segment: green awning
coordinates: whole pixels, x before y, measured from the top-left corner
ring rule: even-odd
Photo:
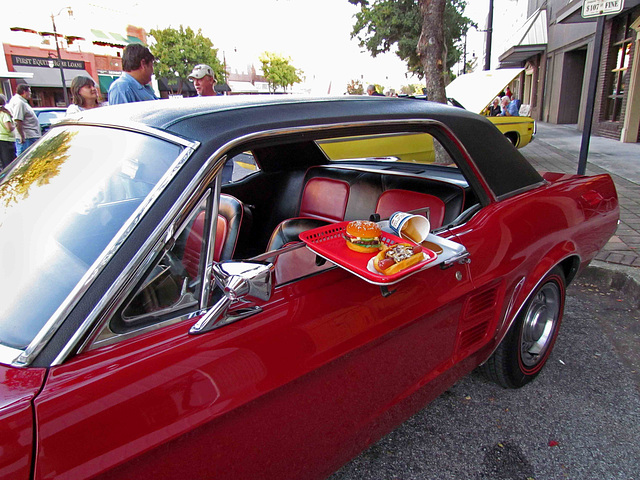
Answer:
[[[126,44],[130,43],[124,36],[118,33],[110,32],[109,31],[109,35],[115,39],[117,41],[122,42]]]
[[[96,45],[104,46],[121,47],[126,47],[129,43],[127,39],[123,36],[119,34],[109,32],[109,33],[96,29],[91,29],[91,33],[93,34],[92,43]]]
[[[140,44],[144,45],[144,42],[140,39],[134,36],[129,35],[127,38],[129,44]]]
[[[91,29],[92,34],[96,36],[97,38],[102,39],[109,40],[109,36],[105,33],[99,30],[95,29]]]
[[[105,94],[107,93],[110,86],[112,82],[119,78],[118,76],[104,75],[99,75],[101,74],[98,75],[99,81],[100,91]]]

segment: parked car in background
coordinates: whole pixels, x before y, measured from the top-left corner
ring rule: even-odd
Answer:
[[[524,70],[519,68],[516,69],[505,69],[477,71],[459,76],[446,87],[446,94],[451,104],[485,116],[518,148],[526,146],[535,137],[535,121],[528,114],[520,116],[496,117],[488,117],[488,110],[494,98],[504,91],[509,84]]]
[[[60,107],[37,107],[33,109],[38,119],[42,133],[46,133],[50,129],[51,125],[61,120],[65,117],[66,112],[66,108]]]
[[[546,364],[561,326],[566,286],[596,255],[616,229],[619,211],[615,187],[608,174],[590,177],[537,172],[487,119],[462,109],[426,102],[364,97],[304,99],[285,96],[213,97],[121,105],[87,112],[59,123],[7,169],[0,185],[0,479],[160,478],[191,479],[320,479],[326,477],[478,366],[502,386],[516,388],[531,382]],[[343,237],[347,222],[371,217],[383,228],[379,238],[386,246],[407,242],[424,256],[414,265],[390,276],[373,269],[373,254],[350,251]],[[381,135],[418,136],[433,145],[434,164],[410,163],[387,151],[380,156],[329,158],[321,145],[374,140]],[[430,218],[427,239],[418,245],[391,233],[385,220],[398,210]],[[231,181],[222,182],[226,163],[232,165]]]

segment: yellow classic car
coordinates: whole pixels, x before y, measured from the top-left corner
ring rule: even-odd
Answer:
[[[513,144],[517,148],[521,148],[530,143],[535,134],[535,121],[529,116],[516,116],[494,117],[488,116],[488,108],[495,97],[520,73],[523,69],[503,69],[499,70],[475,72],[458,77],[445,89],[450,104],[486,116]],[[330,160],[348,160],[373,158],[414,163],[440,163],[438,153],[434,148],[430,135],[418,133],[414,134],[384,134],[326,140],[317,143]]]
[[[524,116],[492,117],[488,115],[488,108],[495,97],[521,73],[523,69],[518,68],[514,69],[506,69],[479,71],[459,76],[445,88],[447,97],[452,104],[489,117],[490,121],[518,148],[526,146],[533,138],[535,134],[535,122],[532,117]]]

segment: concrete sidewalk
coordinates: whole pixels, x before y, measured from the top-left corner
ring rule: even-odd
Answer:
[[[620,224],[616,233],[595,259],[606,263],[638,268],[640,264],[640,143],[630,144],[600,137],[591,136],[586,175],[608,173],[612,176],[618,192],[620,207]],[[578,164],[582,133],[578,131],[576,125],[557,125],[537,122],[537,135],[534,140],[519,151],[539,170],[566,173],[576,173]]]

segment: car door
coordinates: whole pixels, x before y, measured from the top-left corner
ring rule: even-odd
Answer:
[[[200,335],[190,335],[190,329],[201,316],[196,296],[204,274],[203,260],[194,274],[176,265],[177,251],[185,248],[184,235],[211,202],[205,198],[190,215],[172,248],[147,262],[150,266],[129,299],[111,316],[107,335],[94,338],[94,345],[63,364],[51,368],[42,392],[35,401],[38,442],[34,478],[228,478],[323,478],[451,384],[455,377],[440,375],[450,369],[456,345],[459,318],[472,287],[467,264],[423,270],[386,291],[334,266],[275,285],[271,299],[252,303],[260,311],[247,318]],[[199,249],[202,254],[209,249],[207,232],[214,228],[209,215]]]

